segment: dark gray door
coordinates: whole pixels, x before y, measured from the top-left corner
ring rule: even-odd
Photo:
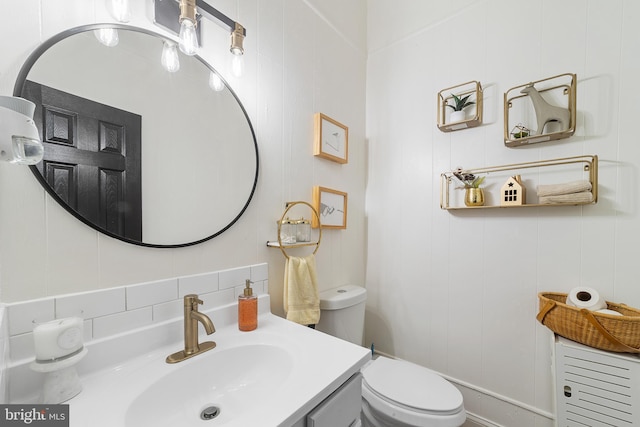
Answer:
[[[45,149],[44,160],[36,166],[50,188],[49,193],[60,199],[73,211],[107,231],[131,239],[142,241],[141,172],[141,116],[67,93],[27,80],[23,96],[37,105],[34,119],[41,135]]]

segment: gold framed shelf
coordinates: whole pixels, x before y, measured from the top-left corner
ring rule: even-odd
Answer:
[[[518,147],[538,143],[568,138],[574,134],[576,129],[576,97],[577,75],[572,73],[565,73],[544,79],[531,82],[511,88],[504,95],[504,144],[508,147]],[[560,129],[556,121],[547,121],[542,118],[538,118],[536,114],[544,114],[544,117],[554,116],[559,110],[568,110],[569,123],[567,129]],[[528,130],[533,124],[524,125],[528,131],[526,136],[522,136],[521,132],[512,133],[512,130],[517,128],[528,122],[532,122],[538,125],[542,119],[550,129],[548,133],[540,133],[543,129]],[[545,93],[547,98],[552,98],[555,102],[565,102],[567,107],[552,105],[541,95]],[[534,90],[528,94],[521,91],[531,86]],[[529,107],[533,102],[533,119]],[[554,132],[553,127],[558,128]]]
[[[322,234],[322,227],[317,227],[318,233],[317,240],[309,242],[290,243],[283,243],[281,239],[281,226],[284,219],[287,218],[287,215],[292,208],[297,205],[302,205],[306,206],[311,210],[315,220],[317,220],[317,224],[320,225],[320,218],[317,211],[310,203],[303,201],[296,201],[292,202],[287,202],[286,207],[278,223],[277,233],[278,239],[277,241],[266,241],[266,247],[279,248],[285,257],[289,260],[289,256],[286,250],[290,249],[315,246],[313,253],[314,255],[318,250],[321,242]]]
[[[448,132],[460,130],[479,126],[482,122],[483,110],[483,91],[480,82],[476,81],[470,81],[465,83],[447,88],[440,91],[437,95],[437,126],[443,132]],[[461,121],[449,122],[451,114],[447,114],[447,107],[453,100],[452,92],[458,97],[462,97],[475,94],[475,98],[469,99],[475,103],[474,106],[475,113],[472,117]]]
[[[451,205],[450,188],[458,182],[453,176],[453,172],[445,172],[440,174],[440,208],[446,210],[499,209],[505,209],[535,207],[547,207],[570,206],[596,204],[598,199],[598,155],[585,155],[579,156],[513,164],[463,170],[462,173],[468,173],[476,175],[486,174],[484,185],[500,184],[510,176],[518,174],[517,171],[535,168],[540,168],[539,175],[543,168],[563,168],[557,170],[564,170],[571,167],[581,170],[582,174],[586,174],[591,186],[592,200],[588,202],[579,202],[544,204],[536,203],[517,205],[496,205],[474,206]]]

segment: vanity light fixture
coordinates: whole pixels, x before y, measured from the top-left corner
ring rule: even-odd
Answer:
[[[32,118],[35,110],[35,103],[22,98],[7,96],[0,96],[0,160],[18,164],[31,165],[37,164],[42,160],[44,153],[44,149],[36,126]]]
[[[108,0],[108,7],[112,15],[118,22],[125,23],[129,22],[131,18],[131,12],[129,2],[129,0]]]
[[[173,43],[164,40],[163,44],[163,48],[161,58],[161,63],[164,69],[171,73],[176,72],[180,69],[180,64],[176,45]]]
[[[196,54],[198,46],[198,41],[196,33],[196,27],[197,23],[196,16],[196,0],[179,0],[180,14],[179,20],[180,24],[180,29],[179,36],[180,40],[179,45],[182,52],[187,55],[192,56]]]
[[[179,35],[180,39],[180,50],[187,55],[194,55],[199,45],[200,22],[202,17],[217,23],[230,32],[231,40],[230,51],[232,55],[232,72],[234,76],[238,77],[242,74],[244,67],[242,58],[244,53],[243,42],[246,35],[246,29],[241,25],[208,4],[203,0],[158,0],[154,0],[154,23]]]
[[[234,29],[231,33],[231,44],[230,51],[233,55],[232,60],[232,68],[231,66],[232,74],[236,77],[241,77],[244,72],[244,60],[243,56],[244,52],[243,46],[244,36],[245,32],[243,27],[239,23],[235,22]]]

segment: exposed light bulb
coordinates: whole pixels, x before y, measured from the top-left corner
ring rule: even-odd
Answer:
[[[164,41],[163,44],[163,48],[161,58],[161,63],[164,69],[171,73],[176,72],[180,69],[180,64],[176,45],[172,43]]]
[[[198,45],[196,30],[194,23],[188,19],[183,19],[181,23],[180,33],[179,36],[180,40],[179,45],[181,51],[186,55],[191,56],[195,55],[197,51]]]
[[[222,91],[225,87],[224,83],[221,78],[216,72],[212,71],[210,73],[209,81],[209,85],[213,90],[217,92]]]
[[[97,39],[104,45],[108,47],[112,47],[116,46],[119,42],[119,38],[117,30],[113,28],[103,28],[96,30],[94,30],[94,34]]]
[[[131,17],[131,13],[129,4],[129,0],[110,0],[111,13],[115,19],[119,22],[125,23],[130,21]]]
[[[233,76],[239,78],[240,76],[241,78],[244,73],[244,59],[243,55],[232,55],[231,67],[231,71]]]

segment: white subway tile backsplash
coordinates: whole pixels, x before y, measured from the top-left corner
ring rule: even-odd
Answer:
[[[164,303],[159,304],[152,306],[153,322],[160,322],[176,318],[177,317],[183,316],[184,311],[183,308],[183,303],[182,299],[176,299],[176,300]]]
[[[203,305],[201,307],[201,311],[206,311],[218,307],[225,305],[230,304],[236,301],[234,294],[233,289],[226,289],[217,292],[206,294],[199,295],[202,301],[203,301]]]
[[[216,291],[219,289],[219,273],[215,272],[209,273],[182,277],[178,279],[179,289],[179,297],[181,298],[188,294],[197,294],[208,293]]]
[[[8,305],[9,336],[32,332],[35,323],[47,322],[55,319],[55,305],[53,299],[37,299]]]
[[[254,295],[259,295],[264,293],[264,282],[262,281],[255,281],[252,285]]]
[[[145,307],[140,309],[128,311],[106,316],[93,318],[93,335],[94,339],[101,338],[127,331],[151,324],[153,320],[152,311],[152,307]]]
[[[28,358],[34,358],[34,350],[33,333],[26,333],[13,336],[10,336],[9,341],[9,350],[10,360],[14,361],[23,359]]]
[[[251,273],[251,280],[255,282],[260,281],[267,280],[268,278],[268,266],[267,262],[262,264],[254,265],[250,267]]]
[[[234,298],[237,299],[241,295],[243,295],[245,287],[246,286],[237,286],[233,288],[234,294]]]
[[[58,297],[55,298],[56,310],[56,318],[61,318],[73,316],[79,316],[85,319],[108,315],[126,310],[126,293],[125,288],[114,288],[110,289]]]
[[[242,267],[244,268],[239,268],[221,271],[220,273],[219,288],[224,289],[231,288],[245,284],[246,279],[251,279],[251,267]]]
[[[153,282],[126,287],[126,306],[127,310],[135,309],[171,301],[178,298],[178,279],[172,279],[163,281]]]
[[[233,269],[189,276],[82,293],[65,295],[11,304],[6,305],[8,326],[9,358],[13,360],[34,358],[33,321],[40,322],[71,316],[80,316],[84,318],[84,338],[85,342],[106,337],[149,325],[155,322],[161,322],[183,316],[183,296],[192,293],[198,294],[203,303],[199,310],[207,311],[215,308],[234,303],[243,291],[246,279],[250,279],[254,282],[252,286],[256,295],[268,292],[268,264],[265,263]]]

